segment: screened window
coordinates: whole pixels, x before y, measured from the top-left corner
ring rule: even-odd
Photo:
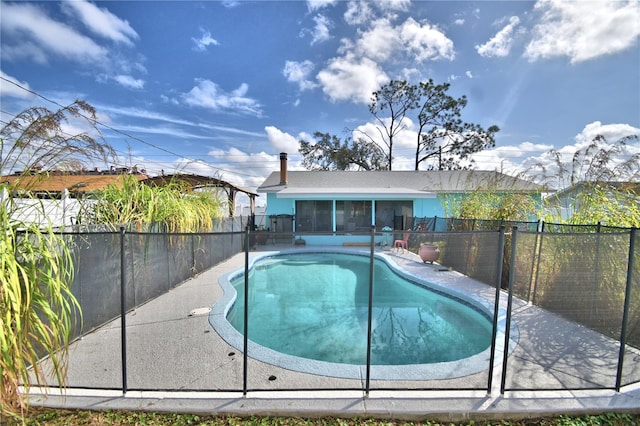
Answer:
[[[298,232],[328,232],[332,231],[332,201],[326,200],[296,200],[296,227]]]
[[[354,231],[365,231],[369,230],[372,224],[372,205],[371,201],[356,201],[340,200],[336,202],[336,231],[343,231],[347,232]]]
[[[376,201],[375,222],[377,230],[387,226],[397,230],[406,229],[410,224],[413,214],[413,202],[409,200],[386,200],[384,201]]]

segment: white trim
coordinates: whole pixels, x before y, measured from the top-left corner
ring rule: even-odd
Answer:
[[[436,193],[403,188],[368,188],[364,190],[356,188],[286,188],[276,193],[276,198],[287,198],[324,199],[375,200],[395,199],[436,198]]]

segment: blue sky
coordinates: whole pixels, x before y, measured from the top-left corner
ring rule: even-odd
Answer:
[[[270,172],[278,169],[278,153],[288,151],[291,169],[300,168],[297,141],[319,131],[346,137],[346,129],[361,129],[374,136],[374,121],[366,106],[373,91],[391,79],[402,78],[414,83],[432,78],[437,83],[451,82],[450,95],[469,97],[462,119],[485,126],[499,125],[495,148],[476,155],[477,168],[516,173],[536,161],[544,161],[543,154],[552,148],[572,153],[600,133],[611,141],[630,134],[640,134],[640,4],[635,1],[608,2],[508,1],[493,2],[376,0],[366,1],[133,1],[1,2],[0,102],[3,122],[24,108],[40,104],[54,110],[57,106],[41,97],[65,105],[76,99],[86,100],[97,109],[105,138],[119,153],[118,165],[144,167],[149,174],[187,172],[219,177],[254,190]],[[393,169],[412,169],[415,137],[410,120],[404,133],[395,140]],[[629,147],[629,153],[640,152],[637,143]]]

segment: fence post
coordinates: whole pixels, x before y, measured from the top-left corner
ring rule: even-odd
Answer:
[[[172,243],[171,236],[168,232],[164,234],[157,233],[158,237],[163,234],[165,241],[164,247],[165,253],[166,271],[166,275],[167,291],[172,289],[170,276],[171,276],[170,248]],[[149,239],[149,233],[145,238]]]
[[[622,377],[624,356],[627,334],[627,327],[629,311],[629,307],[631,296],[631,290],[634,267],[635,242],[636,236],[637,228],[631,228],[629,250],[627,274],[625,294],[620,342],[620,346],[615,388],[616,392],[620,392]]]
[[[531,258],[532,259],[531,266],[531,273],[529,279],[529,283],[527,295],[527,302],[532,301],[532,293],[535,289],[535,284],[537,281],[537,275],[539,263],[540,250],[541,246],[541,227],[540,229],[541,222],[539,219],[536,226],[536,234],[534,242],[533,251]]]
[[[249,228],[248,224],[245,228],[245,252],[244,285],[244,327],[243,334],[244,332],[243,351],[243,395],[247,396],[248,369],[248,316],[249,294],[249,243],[248,245],[249,237]]]
[[[536,243],[537,247],[537,256],[535,272],[535,277],[533,282],[530,286],[530,291],[529,300],[532,304],[536,305],[536,293],[537,285],[539,277],[540,266],[543,250],[543,244],[545,232],[545,222],[542,220],[539,237],[539,242]]]
[[[197,272],[196,263],[196,258],[195,237],[195,233],[191,233],[189,236],[191,244],[192,266],[192,267],[191,273],[193,277]]]
[[[589,323],[591,326],[593,318],[594,309],[596,302],[598,285],[598,281],[600,268],[600,253],[601,237],[602,225],[600,221],[598,221],[596,230],[597,230],[595,237],[596,240],[595,243],[596,244],[594,256],[594,263],[593,284],[591,294],[591,302],[589,312]]]
[[[507,362],[509,350],[510,329],[512,309],[514,273],[516,256],[517,234],[517,226],[512,227],[512,242],[508,286],[508,299],[506,316],[505,327],[505,336],[503,353],[502,374],[501,380],[500,393],[504,395],[505,389],[507,366]]]
[[[127,366],[126,343],[126,288],[125,239],[125,230],[124,226],[120,226],[120,269],[121,280],[120,284],[121,298],[120,302],[121,324],[121,352],[122,374],[122,391],[125,395],[127,391]]]
[[[495,351],[497,338],[499,310],[499,305],[502,276],[504,254],[505,234],[505,227],[500,225],[499,234],[497,257],[496,290],[494,304],[494,312],[492,330],[491,348],[489,370],[488,376],[487,393],[491,394],[495,355]]]
[[[367,336],[366,372],[365,394],[368,398],[370,389],[370,376],[371,354],[372,328],[372,319],[373,297],[374,267],[374,258],[375,236],[375,225],[371,225],[371,232],[370,254],[369,269],[369,283],[368,306]]]

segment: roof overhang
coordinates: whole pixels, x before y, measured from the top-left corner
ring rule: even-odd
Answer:
[[[281,190],[276,193],[276,197],[288,199],[294,198],[299,199],[347,199],[352,200],[367,199],[375,199],[379,200],[390,199],[396,199],[435,198],[437,195],[433,192],[428,192],[404,188],[381,188],[369,187],[367,188],[286,188]]]

